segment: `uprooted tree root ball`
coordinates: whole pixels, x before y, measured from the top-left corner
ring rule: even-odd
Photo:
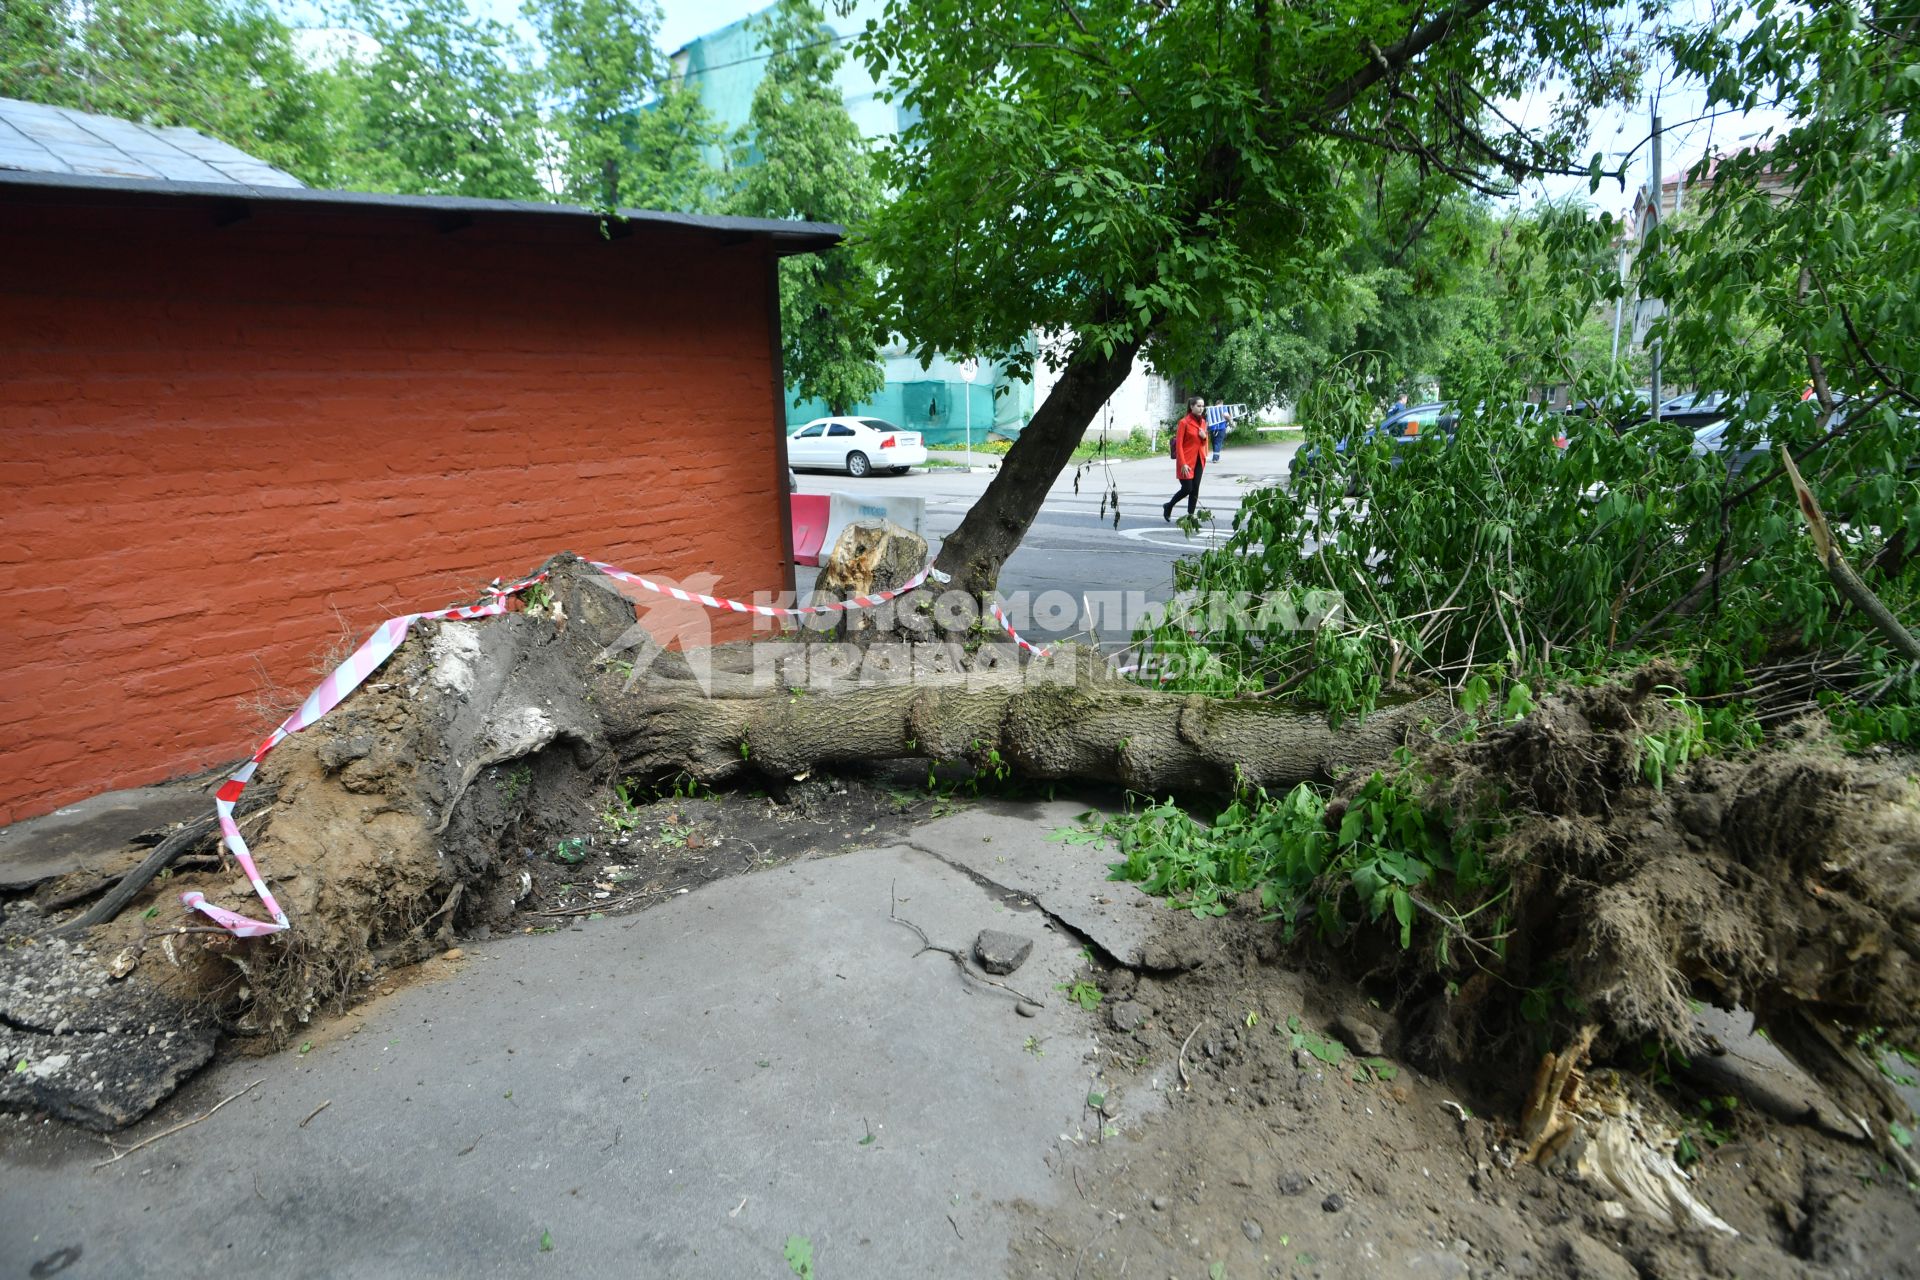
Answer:
[[[1701,1048],[1694,1001],[1745,1010],[1894,1155],[1887,1127],[1903,1110],[1854,1046],[1864,1034],[1912,1047],[1920,1034],[1920,790],[1895,762],[1846,756],[1812,724],[1773,748],[1729,758],[1703,757],[1653,786],[1645,762],[1652,742],[1685,730],[1687,711],[1672,695],[1677,673],[1650,667],[1628,684],[1581,688],[1547,700],[1528,717],[1470,740],[1430,745],[1408,768],[1451,829],[1483,832],[1487,866],[1505,873],[1506,887],[1421,918],[1415,947],[1389,951],[1372,936],[1367,960],[1390,971],[1415,1052],[1442,1066],[1531,1061],[1541,1047],[1566,1043],[1583,1024],[1598,1028],[1596,1052],[1618,1054],[1640,1042],[1683,1052]],[[1446,900],[1444,879],[1431,892]]]

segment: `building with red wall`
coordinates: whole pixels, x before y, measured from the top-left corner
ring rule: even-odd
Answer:
[[[776,296],[778,257],[833,244],[837,227],[644,213],[606,226],[591,212],[554,206],[0,170],[0,484],[0,638],[8,676],[0,688],[0,823],[28,817],[101,790],[139,785],[241,757],[270,722],[253,704],[314,685],[319,656],[389,616],[475,599],[483,584],[568,550],[739,597],[792,587]],[[729,639],[747,620],[721,614],[713,636]]]

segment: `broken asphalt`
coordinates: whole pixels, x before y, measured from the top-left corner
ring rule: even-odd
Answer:
[[[0,1143],[0,1254],[36,1277],[204,1275],[214,1265],[326,1276],[772,1276],[794,1274],[804,1253],[823,1277],[970,1277],[1003,1272],[1017,1201],[1045,1206],[1060,1197],[1059,1156],[1154,1102],[1149,1092],[1108,1119],[1087,1106],[1101,1074],[1092,1018],[1060,990],[1083,964],[1083,945],[1128,963],[1151,962],[1158,909],[1132,887],[1106,881],[1106,850],[1049,838],[1085,808],[1065,802],[992,801],[913,830],[905,843],[801,862],[711,884],[647,912],[468,946],[440,979],[404,987],[272,1057],[224,1061],[115,1141],[119,1149],[168,1133],[118,1161],[99,1138],[40,1119],[7,1118]],[[902,922],[962,954],[987,927],[1033,938],[1031,958],[999,981],[1045,1005],[1023,1017],[1015,994],[967,977]],[[166,1132],[232,1098],[199,1124]]]

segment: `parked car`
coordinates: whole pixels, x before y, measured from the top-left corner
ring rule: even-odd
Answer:
[[[790,434],[787,447],[790,466],[794,468],[844,470],[849,476],[864,477],[878,470],[904,474],[910,467],[926,463],[927,452],[918,433],[906,432],[884,420],[870,417],[834,416],[813,420]]]
[[[1390,411],[1380,423],[1334,443],[1333,454],[1336,459],[1381,439],[1386,439],[1394,449],[1390,461],[1397,466],[1402,459],[1399,450],[1406,446],[1450,438],[1457,426],[1458,417],[1446,402],[1428,402],[1423,404],[1402,406]],[[1318,445],[1306,445],[1296,452],[1290,465],[1290,480],[1296,483],[1311,477],[1325,463]]]
[[[1742,447],[1730,450],[1729,428],[1730,420],[1723,417],[1695,430],[1691,451],[1697,457],[1718,456],[1725,465],[1730,476],[1738,476],[1755,462],[1771,454],[1771,444],[1766,435],[1749,435]]]
[[[1745,398],[1713,392],[1694,394],[1683,394],[1662,400],[1660,408],[1661,421],[1694,430],[1725,420],[1741,408]],[[1609,400],[1584,400],[1571,404],[1566,411],[1570,417],[1606,420],[1617,431],[1623,431],[1650,421],[1648,390],[1644,388]]]
[[[1399,466],[1407,456],[1405,450],[1426,444],[1443,446],[1452,442],[1457,433],[1460,413],[1450,402],[1437,401],[1401,407],[1389,412],[1379,424],[1360,433],[1355,437],[1335,442],[1333,451],[1336,458],[1376,440],[1385,439],[1390,446],[1389,465]],[[1308,445],[1297,451],[1291,464],[1290,479],[1296,481],[1309,478],[1322,463],[1318,446]],[[1521,419],[1528,422],[1539,420],[1547,411],[1536,405],[1522,406]],[[1562,431],[1556,433],[1555,444],[1563,450],[1567,445],[1567,435]]]

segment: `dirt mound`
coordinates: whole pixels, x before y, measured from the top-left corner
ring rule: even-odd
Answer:
[[[380,969],[426,958],[475,926],[504,924],[531,883],[524,866],[528,851],[546,852],[569,833],[591,828],[616,769],[590,704],[597,684],[618,680],[603,657],[632,628],[632,607],[569,557],[557,563],[548,607],[474,623],[419,622],[397,653],[323,722],[285,741],[263,762],[252,788],[277,792],[272,804],[241,824],[294,928],[247,941],[209,930],[180,937],[169,965],[143,965],[176,995],[206,1005],[264,1049],[279,1046],[314,1015]],[[197,889],[215,904],[258,916],[262,910],[237,870],[177,873],[159,902],[169,917],[180,893]],[[94,931],[101,950],[144,943],[153,926],[136,911]]]
[[[1912,1047],[1920,1032],[1920,792],[1899,761],[1848,756],[1811,724],[1761,752],[1694,759],[1679,770],[1648,765],[1675,760],[1694,723],[1672,695],[1675,672],[1651,668],[1629,684],[1580,689],[1546,701],[1533,715],[1470,741],[1434,744],[1412,766],[1452,829],[1487,831],[1486,861],[1507,874],[1506,889],[1452,898],[1444,875],[1433,891],[1458,912],[1450,921],[1422,918],[1424,942],[1405,952],[1382,947],[1366,958],[1390,975],[1415,1055],[1438,1068],[1459,1068],[1492,1058],[1520,1062],[1592,1023],[1597,1056],[1699,1049],[1695,1002],[1752,1011],[1761,1027],[1884,1138],[1887,1122],[1907,1118],[1852,1045],[1864,1034]],[[1526,1084],[1521,1072],[1507,1081],[1515,1094]]]
[[[1097,975],[1108,994],[1092,1016],[1102,1033],[1095,1086],[1113,1123],[1069,1161],[1072,1192],[1053,1208],[1024,1207],[1013,1250],[1018,1274],[1104,1278],[1170,1275],[1400,1277],[1571,1276],[1595,1280],[1920,1275],[1920,1217],[1903,1185],[1866,1147],[1744,1108],[1725,1118],[1725,1140],[1689,1167],[1689,1185],[1739,1232],[1671,1231],[1558,1174],[1514,1159],[1509,1115],[1494,1084],[1532,1071],[1532,1054],[1483,1055],[1465,1070],[1428,1072],[1408,1064],[1403,1026],[1325,963],[1327,952],[1285,948],[1257,905],[1245,899],[1227,916],[1205,922],[1206,942],[1196,967],[1178,974],[1110,970]],[[1684,1123],[1646,1078],[1622,1075],[1614,1085],[1672,1125]],[[1190,918],[1166,912],[1191,946]]]

